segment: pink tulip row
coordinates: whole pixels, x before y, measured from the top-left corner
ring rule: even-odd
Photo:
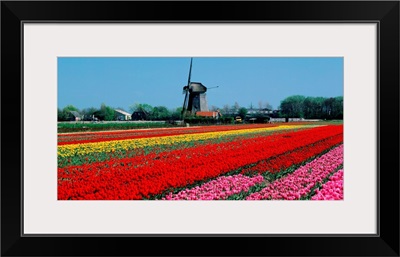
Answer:
[[[264,181],[264,178],[260,175],[252,177],[248,177],[241,174],[237,175],[231,176],[224,176],[206,183],[200,186],[191,189],[187,189],[176,194],[170,193],[161,200],[223,200],[230,196],[230,195],[237,194],[243,191],[245,192],[249,190],[249,188]]]
[[[315,193],[317,193],[310,199],[313,200],[343,200],[343,170],[341,169],[329,178],[329,181],[323,185],[321,189],[316,189]]]
[[[315,187],[317,183],[321,183],[331,172],[335,171],[339,165],[343,164],[343,144],[340,145],[327,153],[305,165],[302,166],[292,173],[281,179],[276,180],[272,183],[260,191],[250,194],[245,200],[261,200],[265,199],[278,200],[296,200],[308,195],[313,187]]]

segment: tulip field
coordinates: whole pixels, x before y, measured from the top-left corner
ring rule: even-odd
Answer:
[[[343,124],[294,123],[271,124],[242,124],[124,130],[95,132],[58,133],[58,161],[57,188],[58,200],[249,200],[343,200]]]

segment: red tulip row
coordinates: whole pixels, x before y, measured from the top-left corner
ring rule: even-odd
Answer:
[[[200,146],[193,148],[189,151],[181,149],[159,154],[149,154],[144,156],[107,161],[58,169],[58,200],[75,199],[95,199],[104,200],[119,199],[123,200],[148,198],[152,195],[159,194],[171,188],[185,187],[196,182],[207,180],[256,162],[317,142],[325,138],[329,138],[343,133],[343,126],[324,126],[310,129],[249,139],[243,139],[233,142]]]
[[[96,142],[100,142],[116,140],[120,140],[140,138],[156,137],[176,135],[185,134],[191,134],[208,132],[225,131],[254,128],[274,127],[278,125],[275,124],[247,124],[243,125],[237,126],[230,125],[210,126],[182,128],[177,128],[169,129],[164,128],[147,130],[147,129],[128,130],[120,131],[97,132],[93,132],[62,134],[58,134],[58,145],[62,145],[82,143]]]
[[[247,168],[243,169],[241,173],[244,174],[260,174],[265,172],[276,173],[286,169],[293,165],[300,164],[306,160],[315,156],[322,152],[327,150],[340,143],[343,143],[343,134],[339,134],[327,139],[305,147],[296,149],[294,151],[286,153],[280,156],[274,157],[267,160],[263,160],[254,166]]]

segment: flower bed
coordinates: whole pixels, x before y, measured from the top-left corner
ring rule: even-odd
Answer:
[[[199,186],[196,186],[195,188],[183,190],[176,194],[170,193],[161,200],[223,200],[232,195],[237,194],[241,192],[249,190],[249,188],[264,181],[264,178],[260,175],[253,177],[249,177],[239,174],[240,175],[228,176],[223,176]]]
[[[300,149],[304,150],[307,145],[317,144],[322,141],[342,136],[343,126],[320,126],[307,129],[263,136],[259,136],[252,138],[242,138],[232,142],[212,143],[194,147],[189,150],[180,149],[164,152],[151,152],[127,158],[113,159],[106,161],[67,166],[58,168],[58,200],[77,199],[89,199],[108,200],[112,199],[135,200],[146,199],[158,194],[168,194],[172,189],[189,187],[194,184],[206,182],[247,166],[255,164],[270,158],[275,158]],[[65,158],[62,154],[68,153],[69,149],[71,155],[78,155],[82,153],[75,149],[85,149],[89,154],[98,151],[114,151],[125,147],[130,148],[139,147],[146,149],[147,145],[138,139],[134,140],[126,140],[119,144],[115,144],[116,141],[96,143],[94,144],[109,144],[104,147],[95,147],[93,143],[72,145],[74,150],[70,149],[68,145],[59,146],[59,158]],[[143,138],[154,145],[171,144],[176,140],[194,140],[193,137],[206,137],[218,139],[223,133],[234,133],[232,132],[211,132],[193,135],[177,135],[172,141],[170,136],[155,138]],[[246,129],[235,133],[254,133],[254,130]],[[276,129],[289,130],[290,126],[273,128]],[[245,180],[245,177],[233,177]],[[62,147],[64,152],[60,151]]]
[[[228,131],[236,130],[241,129],[249,129],[259,128],[274,127],[279,126],[274,124],[258,124],[254,125],[250,125],[232,126],[227,125],[217,126],[193,127],[173,128],[147,129],[128,130],[120,131],[94,132],[75,133],[63,134],[58,134],[58,145],[79,144],[119,140],[156,137],[179,135],[185,134],[192,134],[209,132]]]
[[[317,184],[322,182],[329,174],[335,171],[339,166],[343,164],[343,145],[340,145],[322,156],[301,167],[287,176],[275,181],[265,188],[258,192],[253,193],[246,198],[248,200],[260,200],[264,199],[275,200],[293,200],[300,199],[310,194],[312,190]]]
[[[316,189],[315,191],[315,195],[310,199],[313,200],[343,200],[343,170],[341,169],[329,178],[329,180],[327,183],[323,184],[321,189]]]

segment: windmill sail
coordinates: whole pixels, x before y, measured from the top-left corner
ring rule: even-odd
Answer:
[[[202,83],[198,82],[193,82],[191,81],[191,77],[193,58],[191,58],[189,72],[188,81],[187,85],[183,87],[183,93],[185,93],[185,97],[184,99],[183,106],[181,114],[182,114],[182,118],[187,114],[194,114],[199,111],[208,111],[207,103],[206,98],[205,91],[206,93],[207,89]]]
[[[189,72],[187,85],[183,87],[183,91],[185,94],[184,103],[183,101],[182,115],[185,115],[187,108],[188,97],[190,85],[191,81],[190,82],[191,78],[192,64],[193,58],[191,58],[190,67]]]
[[[190,66],[188,80],[187,86],[190,86],[191,78],[192,64],[192,62],[193,58],[191,58]]]

